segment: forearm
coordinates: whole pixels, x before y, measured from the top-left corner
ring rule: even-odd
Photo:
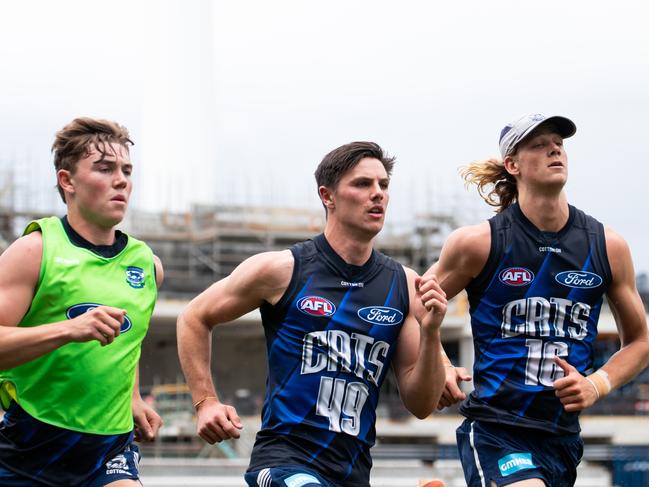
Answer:
[[[610,358],[602,368],[607,372],[611,385],[612,389],[619,388],[630,381],[649,365],[649,340],[645,338],[635,340],[623,347]]]
[[[70,342],[70,336],[65,327],[60,322],[50,324],[31,327],[20,327],[0,326],[0,370],[6,370],[26,363],[50,352]]]
[[[445,385],[445,372],[443,362],[444,353],[442,348],[439,329],[431,332],[426,332],[422,329],[417,359],[411,370],[406,374],[400,385],[400,393],[404,404],[408,410],[420,419],[428,417],[437,405]]]
[[[197,403],[207,397],[217,397],[211,374],[210,364],[211,360],[211,331],[208,326],[189,314],[184,313],[179,317],[177,330],[178,336],[178,350],[181,367],[188,385],[191,391],[193,402]]]
[[[139,378],[139,361],[135,369],[135,378],[132,396],[133,400],[136,400],[141,399],[140,387]]]

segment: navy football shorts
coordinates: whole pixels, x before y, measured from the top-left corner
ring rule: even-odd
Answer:
[[[498,487],[529,479],[542,479],[548,487],[572,487],[576,479],[576,470],[583,453],[583,442],[579,434],[563,435],[555,435],[538,430],[466,419],[456,431],[458,448],[466,482],[468,487],[489,487],[492,480]]]
[[[330,483],[325,480],[315,472],[305,467],[294,465],[287,465],[287,466],[267,468],[245,473],[245,480],[250,487],[333,487]]]
[[[42,422],[32,417],[14,402],[9,408],[0,422],[0,487],[39,487],[43,486],[60,487],[101,487],[111,482],[126,479],[138,480],[139,476],[138,466],[139,458],[138,448],[132,442],[132,433],[116,435],[99,435],[82,433],[61,428]]]

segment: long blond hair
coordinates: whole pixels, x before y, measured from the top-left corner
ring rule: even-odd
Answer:
[[[518,196],[518,191],[515,178],[505,170],[503,161],[495,158],[476,161],[460,169],[460,175],[464,180],[466,185],[475,184],[480,195],[490,206],[496,207],[496,213],[500,213],[513,203],[515,202]]]

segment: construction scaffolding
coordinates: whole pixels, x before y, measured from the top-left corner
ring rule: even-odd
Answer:
[[[215,205],[211,206],[194,206],[191,212],[181,214],[133,212],[128,224],[131,233],[149,244],[165,265],[165,284],[161,290],[162,294],[169,297],[195,294],[228,274],[245,259],[260,252],[283,250],[300,241],[310,238],[323,230],[325,222],[324,210]],[[414,228],[397,232],[387,227],[376,242],[378,249],[421,273],[438,258],[444,238],[458,223],[452,215],[426,214],[416,217]]]

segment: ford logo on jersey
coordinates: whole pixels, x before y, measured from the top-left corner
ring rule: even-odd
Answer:
[[[594,288],[600,286],[604,280],[599,275],[586,271],[572,270],[574,271],[566,271],[559,273],[554,277],[556,281],[563,285],[574,288]]]
[[[372,324],[387,326],[396,325],[402,322],[403,318],[403,313],[397,309],[381,306],[370,306],[358,310],[357,315],[365,321]]]
[[[503,270],[499,275],[499,280],[503,283],[510,286],[523,286],[531,284],[534,279],[534,274],[529,270],[525,268],[519,267],[511,267]]]
[[[335,305],[330,301],[324,298],[317,296],[308,296],[300,299],[296,304],[299,310],[308,315],[326,317],[331,316],[335,313],[336,309]]]
[[[81,315],[86,312],[103,305],[95,303],[82,303],[70,307],[66,312],[67,319],[73,319]],[[123,333],[131,329],[132,323],[128,316],[124,316],[124,321],[120,328],[120,333]]]

